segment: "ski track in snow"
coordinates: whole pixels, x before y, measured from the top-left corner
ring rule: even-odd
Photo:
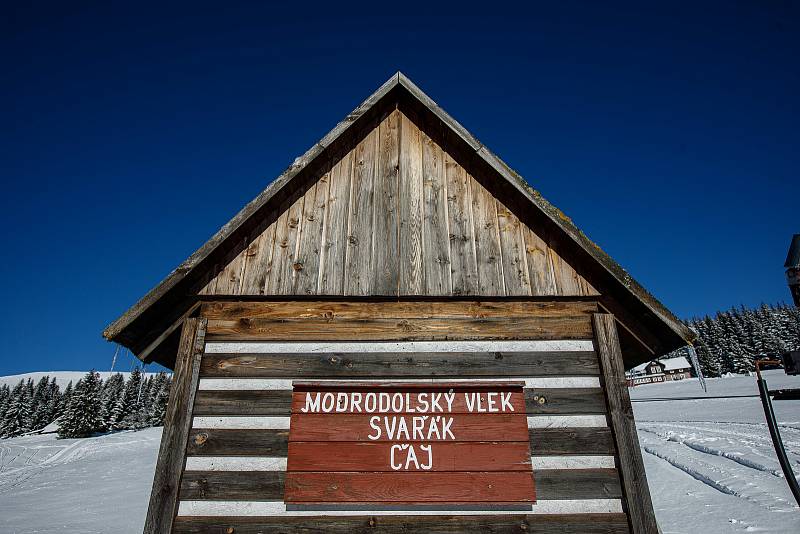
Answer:
[[[666,433],[644,426],[639,427],[639,432],[648,432],[668,441],[679,443],[698,452],[722,457],[737,463],[746,467],[770,474],[777,477],[784,477],[781,470],[768,467],[747,458],[740,453],[733,453],[713,447],[708,446],[690,439],[685,438],[680,435],[672,431]],[[729,439],[727,443],[732,443]]]
[[[710,453],[692,448],[668,435],[660,435],[645,431],[640,433],[640,440],[644,452],[655,456],[669,463],[674,467],[688,474],[700,482],[722,493],[746,500],[772,511],[788,511],[796,508],[793,500],[783,492],[785,482],[782,477],[775,476],[768,468],[758,469],[741,462],[734,461],[723,455]]]

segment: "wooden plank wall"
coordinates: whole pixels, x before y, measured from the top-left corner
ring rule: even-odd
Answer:
[[[208,334],[186,453],[186,469],[180,482],[180,502],[173,533],[286,531],[475,532],[503,531],[611,533],[629,532],[615,442],[609,425],[606,399],[601,387],[600,368],[591,333],[591,314],[597,306],[581,303],[472,302],[376,303],[291,302],[287,303],[207,303],[200,312],[208,322]],[[395,381],[401,376],[403,382],[523,380],[533,470],[536,482],[537,503],[526,508],[426,509],[417,508],[308,510],[288,507],[283,500],[293,379]],[[386,330],[381,341],[352,329],[341,335],[340,325],[359,320],[369,333],[371,323],[413,323],[414,328]],[[563,336],[521,335],[514,322],[527,317],[548,321],[559,318],[549,331]],[[448,342],[441,341],[436,324],[444,315],[452,326]],[[302,335],[272,326],[308,323]],[[230,329],[231,321],[258,324],[255,329]],[[505,309],[505,322],[491,321]],[[476,335],[482,320],[488,332]]]
[[[463,295],[502,296],[597,296],[597,291],[537,235],[405,115],[396,109],[316,182],[302,197],[280,208],[280,217],[263,231],[249,237],[200,293],[206,295],[341,295],[370,296],[411,295],[440,296]]]
[[[188,318],[183,323],[181,337],[176,360],[175,375],[171,389],[158,458],[144,530],[144,534],[168,534],[172,528],[172,523],[177,511],[179,492],[179,482],[184,466],[186,445],[192,422],[192,418],[199,378],[199,371],[205,344],[206,319]]]

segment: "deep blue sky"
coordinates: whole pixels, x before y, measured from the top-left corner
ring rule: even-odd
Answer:
[[[322,11],[297,1],[297,11],[279,10],[264,3],[171,6],[137,3],[32,2],[20,11],[5,4],[0,9],[0,149],[3,309],[0,321],[0,375],[35,370],[109,368],[114,346],[101,340],[100,331],[181,262],[287,166],[397,70],[401,70],[563,211],[681,318],[738,305],[789,300],[781,266],[792,234],[800,231],[797,218],[800,160],[800,13],[796,3],[756,2],[666,3],[659,7],[599,2],[551,2],[522,12],[496,4],[437,11],[426,4],[388,4],[384,14],[374,1],[365,8]]]

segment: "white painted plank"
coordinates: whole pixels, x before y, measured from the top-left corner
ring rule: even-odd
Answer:
[[[287,458],[267,457],[234,456],[228,457],[211,457],[189,456],[186,462],[186,471],[285,471],[287,467]],[[534,470],[615,468],[615,461],[613,456],[536,456],[531,458],[532,465]]]
[[[443,383],[456,381],[461,382],[493,382],[525,381],[525,388],[593,388],[600,387],[599,377],[584,376],[574,377],[561,377],[507,378],[465,378],[443,379],[439,378],[433,379],[375,379],[370,381],[376,383],[396,382],[411,383]],[[202,378],[199,382],[199,389],[212,391],[253,390],[292,390],[293,379],[228,378]],[[337,379],[315,379],[314,382],[323,382],[341,383],[347,380]]]
[[[220,417],[206,416],[193,417],[193,428],[220,429],[279,429],[288,430],[290,425],[290,417],[270,417],[260,416],[256,417],[240,416],[224,416]]]
[[[289,429],[290,423],[290,417],[250,416],[223,416],[219,417],[207,416],[193,417],[193,428],[224,429]],[[545,428],[603,427],[607,426],[606,417],[602,415],[566,415],[560,416],[543,415],[527,417],[528,427],[532,429]]]
[[[205,349],[205,353],[249,354],[272,353],[378,352],[400,352],[404,353],[419,352],[543,352],[594,351],[593,342],[589,340],[527,340],[525,341],[444,341],[422,342],[322,342],[310,343],[306,342],[290,343],[260,342],[207,342]]]
[[[572,415],[562,416],[540,415],[538,416],[528,416],[528,429],[555,428],[595,427],[608,427],[605,415]]]
[[[189,456],[186,460],[185,471],[285,471],[287,468],[287,459],[275,457],[245,457],[241,456],[223,457],[207,457]]]
[[[567,469],[584,469],[607,468],[615,468],[615,460],[613,456],[539,456],[531,458],[533,470]]]
[[[181,501],[179,505],[178,516],[247,516],[251,517],[264,516],[317,516],[321,514],[332,516],[375,515],[474,515],[497,514],[564,514],[597,513],[622,513],[622,504],[620,499],[584,499],[582,500],[540,500],[534,505],[516,507],[509,509],[496,507],[483,510],[460,509],[446,506],[438,507],[401,508],[387,507],[383,509],[377,506],[366,508],[346,510],[339,509],[319,510],[306,510],[290,509],[281,501]]]

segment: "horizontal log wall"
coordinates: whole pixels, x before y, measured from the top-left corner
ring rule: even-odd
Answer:
[[[328,534],[350,534],[362,532],[379,532],[387,534],[404,534],[422,531],[432,534],[474,534],[516,532],[536,534],[570,533],[593,534],[627,534],[629,530],[626,515],[621,513],[608,514],[556,515],[545,516],[537,515],[452,515],[434,514],[423,516],[385,516],[366,514],[359,516],[308,516],[304,517],[268,516],[245,518],[178,517],[173,532],[180,534],[260,534],[268,532],[324,532]]]
[[[272,223],[258,227],[214,270],[212,279],[200,290],[203,295],[267,295],[440,296],[463,295],[520,296],[578,296],[597,295],[597,291],[539,236],[449,154],[402,112],[393,110],[353,148],[321,173],[316,182],[287,200]]]
[[[592,338],[591,314],[598,310],[596,302],[474,302],[470,301],[384,302],[291,301],[274,303],[254,302],[233,303],[221,302],[204,303],[201,314],[208,319],[208,340],[319,341],[443,340],[548,340],[575,339],[588,340]]]
[[[590,331],[583,333],[596,306],[592,303],[461,302],[385,303],[290,302],[286,303],[216,303],[206,303],[201,312],[208,320],[208,337],[186,450],[186,469],[180,485],[180,504],[173,532],[259,532],[274,529],[281,531],[376,531],[485,532],[525,529],[535,532],[628,532],[613,435],[608,425],[606,402],[599,375],[600,371]],[[356,385],[367,381],[388,387],[430,384],[436,381],[463,384],[491,381],[524,384],[523,408],[529,430],[530,460],[535,479],[537,503],[523,508],[483,507],[467,509],[449,504],[435,509],[417,506],[361,507],[299,510],[283,503],[293,382],[321,389],[327,381]],[[342,324],[369,324],[376,321],[398,324],[415,320],[416,329],[388,328],[378,340],[341,331]],[[522,317],[530,321],[561,321],[555,331],[541,337],[514,326]],[[491,447],[491,439],[505,439],[489,432],[484,436],[462,436],[464,444]],[[442,341],[434,322],[445,321],[452,326],[452,341]],[[301,337],[287,336],[285,324],[295,324],[306,333]],[[473,330],[460,328],[459,323],[477,323]],[[338,438],[334,432],[321,435],[325,440]],[[455,417],[481,417],[466,414]]]

